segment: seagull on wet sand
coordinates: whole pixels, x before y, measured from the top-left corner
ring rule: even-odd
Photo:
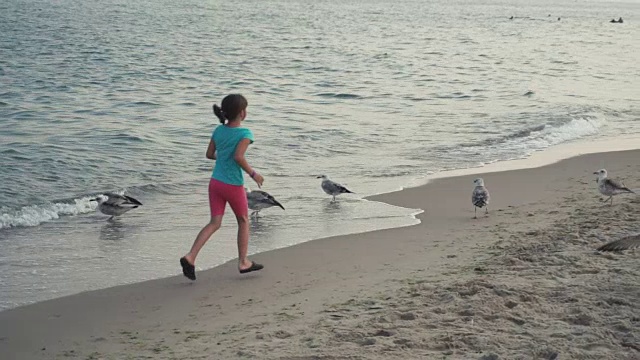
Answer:
[[[490,199],[490,195],[488,189],[484,185],[484,180],[481,178],[476,178],[473,182],[475,187],[472,193],[472,203],[474,206],[474,219],[477,219],[477,208],[485,207],[485,214],[488,215],[488,206]]]
[[[325,175],[321,175],[317,177],[323,179],[321,185],[324,192],[328,194],[333,196],[333,202],[337,201],[336,200],[336,196],[345,193],[354,193],[342,185],[331,180]]]
[[[271,207],[276,206],[285,209],[273,196],[266,192],[261,190],[257,190],[249,191],[249,189],[246,189],[248,204],[249,209],[253,210],[252,214],[257,218],[260,210]]]
[[[618,181],[608,178],[608,174],[606,169],[601,169],[593,173],[597,175],[598,190],[601,194],[610,197],[603,201],[605,202],[609,200],[611,206],[613,201],[613,196],[618,195],[624,193],[636,193],[625,186],[622,182]]]
[[[142,203],[135,199],[129,196],[112,193],[106,193],[99,195],[91,201],[97,201],[99,205],[98,206],[98,210],[104,214],[112,216],[108,220],[112,220],[115,216],[119,216],[125,213],[142,205]]]

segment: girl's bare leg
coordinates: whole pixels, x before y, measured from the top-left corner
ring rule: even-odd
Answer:
[[[248,251],[249,231],[249,219],[247,214],[242,216],[238,216],[236,217],[238,224],[238,232],[237,241],[239,260],[238,266],[240,270],[243,270],[251,267],[252,263],[248,260],[247,255]]]
[[[199,252],[206,243],[211,237],[221,226],[223,215],[213,216],[208,224],[204,226],[198,234],[194,242],[190,251],[185,257],[189,263],[193,265],[195,264],[195,260]],[[248,239],[248,232],[247,237]]]

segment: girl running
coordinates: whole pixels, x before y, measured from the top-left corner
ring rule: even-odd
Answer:
[[[212,159],[216,161],[208,189],[211,214],[210,222],[204,226],[197,236],[190,251],[180,261],[184,276],[192,280],[196,279],[194,266],[196,258],[200,250],[215,232],[220,228],[227,202],[235,214],[238,224],[238,232],[237,241],[239,258],[238,269],[241,274],[261,270],[263,265],[250,261],[247,257],[249,236],[248,209],[247,199],[244,184],[243,169],[260,187],[265,179],[251,167],[245,158],[245,153],[248,147],[254,140],[252,132],[241,125],[247,114],[246,109],[248,105],[246,98],[238,94],[231,94],[224,98],[220,107],[214,104],[213,111],[220,121],[221,125],[217,126],[213,132],[206,154],[207,158]]]

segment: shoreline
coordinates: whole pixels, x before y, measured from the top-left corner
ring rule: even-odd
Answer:
[[[485,174],[537,168],[584,155],[600,153],[640,150],[637,144],[640,139],[640,135],[633,135],[614,140],[607,138],[589,142],[583,140],[579,140],[561,144],[533,153],[525,158],[497,161],[477,167],[440,171],[430,175],[413,179],[396,190],[387,191],[362,197],[361,200],[378,202],[412,211],[408,216],[415,222],[402,225],[372,230],[349,232],[330,236],[315,238],[291,245],[251,254],[252,257],[266,252],[276,251],[308,242],[341,236],[347,236],[420,225],[420,216],[425,213],[426,209],[415,207],[409,207],[394,203],[389,201],[387,195],[400,193],[406,190],[422,187],[441,179],[480,174]],[[16,309],[35,304],[90,292],[108,289],[114,286],[110,287],[90,290],[36,302],[20,305],[16,307],[1,309],[0,312]],[[115,286],[126,286],[148,281],[165,279],[168,277],[160,277],[148,280],[131,282]],[[231,259],[220,264],[205,268],[200,271],[208,271],[224,265],[235,260]]]
[[[538,168],[557,163],[561,161],[566,160],[584,155],[613,152],[619,152],[635,150],[640,150],[640,134],[617,138],[606,138],[592,141],[581,139],[553,146],[545,149],[541,151],[537,151],[524,158],[497,161],[475,167],[442,171],[412,181],[409,186],[403,187],[399,191],[410,188],[418,187],[426,185],[431,181],[439,179],[469,175],[481,174]],[[373,195],[375,196],[380,195],[384,195],[384,193]]]
[[[546,159],[552,158],[556,160],[579,153],[583,153],[585,148],[590,152],[602,150],[615,150],[622,148],[633,147],[634,142],[630,140],[613,142],[604,139],[589,143],[582,141],[577,141],[535,152],[527,158],[518,160],[500,161],[480,167],[439,172],[424,178],[408,178],[401,182],[396,182],[399,186],[394,190],[392,186],[381,193],[370,193],[356,201],[365,201],[364,207],[388,206],[389,211],[398,213],[402,217],[397,217],[395,221],[383,224],[375,223],[376,229],[389,229],[417,225],[420,221],[418,217],[424,210],[404,207],[384,202],[376,201],[375,196],[421,185],[442,177],[493,171],[502,171],[507,169],[518,168],[535,167],[542,162],[537,158],[542,158],[547,163],[552,162]],[[35,303],[94,290],[104,289],[114,286],[133,284],[150,279],[159,279],[177,274],[170,265],[165,265],[160,273],[155,274],[147,269],[145,276],[133,276],[114,281],[108,281],[90,288],[69,284],[73,291],[63,291],[57,294],[34,294],[28,297],[23,294],[21,299],[19,294],[9,295],[10,300],[15,299],[14,303],[1,309],[4,311]],[[345,224],[328,234],[316,231],[317,236],[298,241],[313,241],[331,236],[348,235],[372,231],[369,225],[362,223],[355,226]],[[204,261],[201,270],[207,270],[223,264],[233,259],[233,251],[214,262]],[[280,244],[269,246],[272,250],[291,246],[291,241],[287,244]],[[263,248],[255,248],[251,254],[259,254],[267,249]],[[295,232],[287,231],[287,238],[295,239]],[[60,272],[61,280],[64,275]],[[375,201],[369,205],[365,203]]]
[[[416,225],[320,239],[253,255],[254,260],[265,263],[266,268],[258,274],[243,277],[236,275],[234,261],[200,272],[197,283],[189,283],[181,275],[87,292],[28,305],[0,312],[0,357],[50,358],[65,353],[73,357],[95,354],[159,354],[167,358],[180,354],[217,352],[221,358],[259,357],[262,348],[283,350],[282,360],[309,353],[330,355],[332,351],[354,351],[353,359],[365,345],[351,341],[335,343],[331,333],[339,323],[352,317],[354,309],[367,308],[354,321],[366,318],[371,309],[391,312],[387,321],[395,324],[399,304],[392,302],[399,298],[406,308],[402,295],[391,296],[413,282],[413,291],[427,297],[416,283],[435,281],[453,284],[459,279],[475,275],[473,268],[491,268],[487,265],[474,265],[492,258],[486,251],[516,236],[545,236],[561,224],[554,224],[561,214],[574,222],[584,221],[572,217],[575,211],[597,217],[597,209],[591,209],[599,197],[592,183],[593,164],[605,161],[613,177],[621,173],[631,187],[637,187],[640,150],[583,155],[537,168],[483,174],[492,197],[490,217],[472,222],[473,209],[470,205],[471,175],[437,179],[423,186],[377,196],[373,199],[404,207],[423,206],[425,211],[418,216],[421,222]],[[600,222],[587,228],[598,232],[600,242],[636,228],[638,224],[622,219],[618,228],[608,230]],[[621,213],[640,212],[639,199],[616,197],[613,209],[618,217]],[[328,331],[307,342],[302,334],[309,332],[309,326],[324,328]],[[357,333],[348,322],[337,327]],[[251,350],[237,350],[244,341]],[[627,324],[625,328],[633,334],[635,326]],[[361,303],[364,297],[377,304]],[[381,293],[390,299],[380,301]],[[442,299],[430,299],[437,304]],[[398,355],[393,351],[388,359]]]

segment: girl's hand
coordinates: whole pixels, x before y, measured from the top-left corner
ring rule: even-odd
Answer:
[[[262,185],[264,181],[264,180],[263,176],[258,173],[254,173],[256,174],[252,177],[253,179],[257,184],[260,189]]]

